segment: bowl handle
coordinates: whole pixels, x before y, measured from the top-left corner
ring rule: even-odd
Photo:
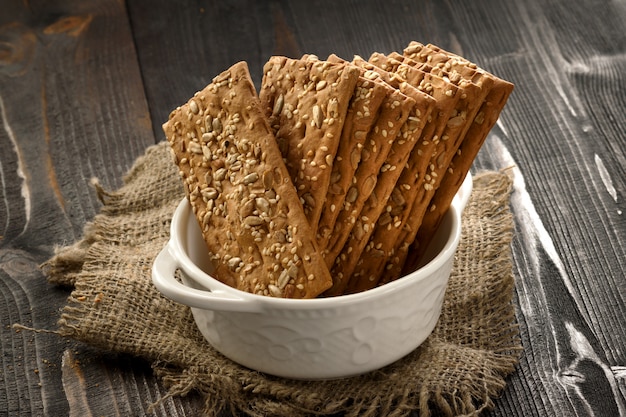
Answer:
[[[468,172],[464,180],[452,201],[452,205],[456,206],[461,213],[463,211],[467,204],[471,195],[473,187],[473,179],[470,172]]]
[[[175,258],[172,254],[173,249],[168,243],[159,253],[153,262],[152,271],[152,279],[153,283],[162,294],[176,302],[192,307],[208,310],[227,311],[250,312],[260,312],[261,308],[257,300],[215,289],[210,291],[197,289],[184,285],[176,279],[175,273],[179,266]]]

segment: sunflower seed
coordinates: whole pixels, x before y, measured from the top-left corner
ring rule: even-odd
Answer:
[[[190,110],[195,114],[197,114],[199,113],[199,109],[198,105],[196,101],[192,99],[191,101],[190,99],[189,106]]]
[[[319,106],[316,104],[315,106],[314,104],[312,111],[313,121],[314,125],[318,128],[321,128],[323,121],[324,116]]]
[[[231,257],[227,262],[228,265],[230,269],[234,271],[237,267],[239,267],[242,261],[241,258],[237,257]]]
[[[253,183],[257,181],[259,177],[257,173],[256,172],[252,172],[252,173],[246,175],[243,179],[243,183],[246,185],[252,184]]]
[[[270,207],[269,203],[267,199],[262,197],[257,197],[255,200],[256,207],[263,213],[268,213],[270,209]]]
[[[283,94],[280,94],[278,98],[276,100],[273,107],[272,116],[278,116],[281,112],[283,108],[284,104],[284,98]]]
[[[248,216],[244,219],[244,223],[248,226],[252,227],[262,225],[264,222],[262,218],[258,216]]]
[[[358,190],[355,188],[357,187],[351,187],[348,191],[345,199],[348,203],[352,203],[351,204],[355,202],[358,196]]]
[[[216,117],[212,121],[212,125],[213,131],[215,131],[218,135],[223,132],[223,127],[220,119]]]
[[[327,111],[328,115],[333,118],[337,118],[339,116],[338,109],[338,102],[337,98],[333,97],[329,102],[328,104]]]

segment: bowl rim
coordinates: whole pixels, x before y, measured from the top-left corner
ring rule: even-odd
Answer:
[[[430,274],[438,269],[454,255],[461,235],[461,219],[462,213],[471,193],[473,183],[469,173],[446,214],[451,218],[450,233],[441,251],[432,259],[420,268],[389,283],[356,293],[329,297],[321,297],[309,299],[292,299],[264,296],[243,291],[223,283],[213,276],[207,273],[192,261],[184,247],[181,240],[190,220],[194,220],[188,198],[184,197],[179,203],[173,215],[170,227],[170,236],[167,246],[181,269],[205,291],[213,293],[215,296],[255,303],[265,307],[297,310],[302,309],[317,309],[366,302],[371,302],[373,298],[383,297],[390,292],[400,291],[422,280],[427,279]],[[206,309],[211,309],[207,302]]]

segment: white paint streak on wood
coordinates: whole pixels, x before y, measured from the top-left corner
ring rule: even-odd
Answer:
[[[76,360],[70,350],[66,350],[63,355],[62,360],[62,381],[64,389],[69,406],[69,417],[88,417],[92,416],[86,394],[86,381],[77,361]]]
[[[524,178],[516,162],[512,157],[508,150],[496,135],[494,138],[494,144],[500,158],[500,163],[501,169],[507,168],[512,175],[514,191],[511,196],[511,205],[515,208],[517,216],[519,220],[519,226],[523,229],[524,235],[528,238],[527,242],[530,246],[527,253],[532,256],[535,269],[538,273],[540,260],[537,254],[537,245],[542,245],[544,249],[562,276],[570,292],[575,293],[575,292],[565,273],[563,263],[548,232],[542,222],[534,206],[532,199],[527,191]]]
[[[503,123],[502,122],[501,118],[498,118],[496,122],[497,127],[501,130],[504,136],[509,137],[508,132]]]
[[[614,366],[610,368],[613,374],[616,379],[625,379],[626,381],[626,366]]]
[[[7,198],[6,187],[6,183],[4,175],[4,171],[1,159],[0,161],[0,185],[2,188],[2,200],[5,207],[6,217],[3,228],[3,230],[0,234],[0,238],[5,235],[10,223],[9,220],[11,217],[11,212],[9,203]]]
[[[585,397],[580,391],[580,382],[584,382],[586,378],[584,374],[579,373],[576,369],[579,362],[585,360],[591,361],[603,371],[613,393],[616,404],[622,416],[626,415],[626,407],[621,400],[622,397],[614,374],[611,368],[602,361],[595,352],[588,339],[570,322],[566,320],[565,326],[569,335],[569,341],[571,349],[576,354],[576,358],[570,364],[569,369],[561,373],[569,375],[558,379],[577,391],[579,397],[584,401]],[[595,415],[591,406],[586,402],[587,410],[590,416]]]
[[[27,230],[31,216],[31,198],[27,175],[26,175],[24,159],[19,147],[13,131],[9,123],[4,102],[0,95],[0,117],[2,117],[3,126],[7,135],[11,141],[14,150],[18,158],[17,174],[22,180],[21,194],[24,200],[25,217],[26,221],[22,233],[23,233]]]
[[[496,154],[495,162],[500,165],[500,169],[507,169],[513,180],[513,192],[511,196],[511,207],[515,211],[518,225],[522,233],[521,240],[527,247],[524,252],[531,263],[532,270],[539,276],[540,272],[540,263],[546,261],[541,259],[538,251],[539,245],[543,248],[557,269],[562,280],[567,289],[572,295],[576,294],[576,290],[566,272],[562,261],[548,232],[542,222],[528,193],[523,175],[506,147],[498,137],[494,135],[492,144]],[[557,363],[568,363],[567,367],[561,370],[556,380],[574,390],[581,401],[587,402],[584,396],[579,385],[585,381],[586,376],[576,369],[577,364],[583,359],[592,360],[603,372],[614,394],[614,399],[620,411],[620,415],[626,415],[626,406],[623,402],[616,379],[626,378],[626,367],[610,367],[597,355],[588,339],[570,322],[566,321],[564,325],[569,335],[569,344],[572,352],[576,353],[576,358],[572,361],[568,360],[564,361],[564,353],[560,349],[558,342],[555,346],[557,358]],[[586,406],[589,417],[595,415],[591,405],[587,403]],[[525,313],[528,318],[534,311],[529,307],[525,307],[529,310]],[[532,291],[539,291],[543,293],[540,287]],[[554,327],[554,322],[549,325]]]
[[[614,200],[617,203],[617,193],[612,181],[612,179],[601,158],[595,153],[594,158],[600,177],[606,188],[608,192]]]
[[[596,154],[594,154],[594,158],[598,172],[603,183],[607,191],[612,198],[617,203],[618,198],[616,190],[613,183],[612,178],[601,158]],[[621,210],[618,209],[618,214],[622,214]]]
[[[567,110],[574,118],[583,113],[584,106],[576,96],[570,96],[569,92],[574,91],[573,87],[567,83],[568,78],[563,76],[563,68],[568,67],[579,67],[576,63],[571,63],[571,57],[565,58],[562,53],[559,47],[560,43],[554,38],[554,31],[552,23],[543,19],[537,20],[535,16],[530,16],[525,8],[521,8],[524,12],[520,13],[520,17],[528,28],[529,37],[522,40],[526,42],[527,50],[532,51],[539,56],[535,60],[545,65],[544,71],[546,78],[550,80],[553,84],[551,86],[561,99]],[[555,101],[553,106],[560,108],[561,106],[559,102]]]

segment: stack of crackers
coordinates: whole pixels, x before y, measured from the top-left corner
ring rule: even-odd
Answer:
[[[289,298],[310,298],[360,292],[394,280],[414,269],[468,172],[475,157],[513,90],[513,85],[481,69],[465,59],[437,47],[412,42],[400,53],[385,54],[375,53],[367,60],[357,56],[351,62],[331,54],[325,61],[311,54],[295,59],[275,55],[265,64],[261,88],[257,95],[245,61],[236,64],[213,79],[212,83],[171,113],[163,127],[182,178],[189,201],[203,233],[218,279],[238,289],[262,295]]]

